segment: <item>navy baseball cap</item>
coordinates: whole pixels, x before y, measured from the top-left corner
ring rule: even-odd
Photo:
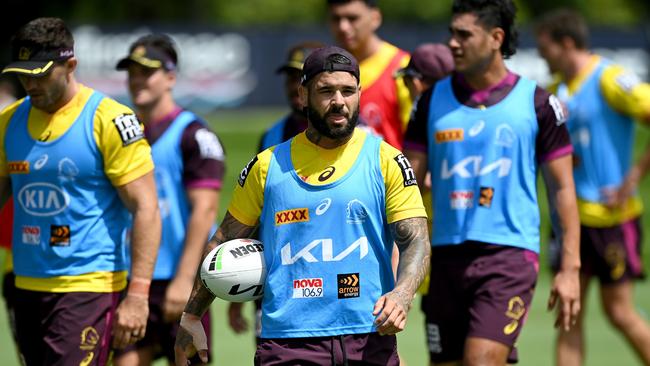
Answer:
[[[318,49],[311,53],[306,59],[302,69],[301,84],[305,84],[317,75],[325,71],[330,72],[341,71],[351,73],[357,80],[359,84],[359,68],[357,60],[348,52],[340,47],[332,46],[327,46]]]
[[[162,49],[152,45],[144,45],[140,44],[133,48],[130,54],[117,62],[116,69],[119,70],[126,70],[130,64],[135,63],[145,67],[154,69],[161,68],[165,69],[167,71],[176,70],[176,63],[170,55]]]
[[[411,55],[411,58],[407,66],[399,70],[395,73],[395,77],[408,76],[414,77],[419,79],[424,78],[429,78],[435,80],[439,80],[447,76],[453,71],[454,65],[453,57],[449,48],[445,45],[437,43],[426,43],[417,47]]]
[[[12,45],[12,62],[7,65],[2,71],[2,73],[14,73],[23,74],[36,77],[45,75],[50,72],[55,62],[64,61],[74,56],[73,48],[59,47],[53,48],[32,42],[19,42],[16,44]]]

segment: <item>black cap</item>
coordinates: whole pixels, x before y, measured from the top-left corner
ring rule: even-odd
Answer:
[[[427,43],[419,46],[415,49],[407,66],[397,71],[395,75],[397,77],[406,75],[420,79],[423,78],[429,78],[437,81],[447,76],[453,71],[454,65],[453,57],[450,50],[446,45],[435,43]]]
[[[290,71],[292,70],[301,71],[303,67],[305,61],[308,56],[315,50],[320,48],[324,46],[324,44],[317,42],[306,42],[293,46],[288,52],[287,59],[286,63],[282,65],[277,69],[276,68],[276,73],[280,73]]]
[[[12,62],[7,65],[2,71],[2,73],[9,73],[9,72],[29,75],[32,76],[42,76],[48,74],[55,62],[66,60],[74,56],[73,48],[63,48],[59,47],[53,48],[31,42],[20,42],[12,46]]]
[[[177,65],[171,56],[162,49],[153,45],[144,45],[140,44],[133,48],[130,54],[126,57],[119,60],[116,66],[116,70],[126,70],[131,63],[135,63],[145,67],[151,68],[153,69],[162,68],[168,71],[175,70]]]
[[[302,72],[301,82],[303,85],[317,75],[325,71],[330,72],[341,71],[351,73],[357,80],[359,84],[359,68],[357,60],[348,52],[340,47],[332,46],[327,46],[318,49],[311,53],[305,61]]]

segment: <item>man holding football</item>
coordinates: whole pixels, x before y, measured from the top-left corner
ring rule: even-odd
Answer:
[[[249,237],[259,224],[267,266],[266,288],[262,302],[262,330],[255,357],[256,365],[278,365],[308,359],[317,364],[360,362],[370,365],[399,365],[395,333],[404,329],[414,293],[427,272],[430,250],[426,225],[426,216],[410,164],[400,152],[378,138],[357,128],[359,99],[359,69],[356,59],[344,49],[329,46],[316,50],[306,59],[302,72],[300,97],[309,121],[306,131],[255,156],[241,172],[229,209],[219,229],[205,250],[206,254],[220,244],[231,239]],[[207,362],[207,343],[200,319],[215,297],[197,278],[192,294],[183,314],[175,346],[177,366],[187,364],[187,358],[198,352],[202,361]],[[391,267],[391,255],[394,241],[401,250],[396,282]],[[295,280],[307,287],[309,291],[292,291]]]

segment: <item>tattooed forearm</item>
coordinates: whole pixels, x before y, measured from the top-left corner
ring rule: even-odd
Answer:
[[[400,253],[399,263],[397,273],[397,283],[394,291],[405,297],[408,305],[411,302],[413,295],[423,280],[429,270],[431,249],[430,246],[426,218],[422,217],[417,217],[398,221],[390,225],[391,232]]]
[[[244,225],[227,212],[219,228],[207,244],[204,251],[202,258],[204,258],[217,246],[227,241],[237,238],[243,238],[250,237],[254,231],[255,227]],[[203,286],[200,277],[200,267],[198,267],[195,281],[191,295],[185,308],[185,312],[199,316],[202,316],[207,310],[215,297],[212,293]]]

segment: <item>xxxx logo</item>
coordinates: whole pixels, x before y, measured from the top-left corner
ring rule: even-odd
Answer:
[[[295,209],[280,211],[275,213],[275,224],[278,225],[301,222],[309,222],[309,213],[308,208],[298,208],[300,209]]]
[[[7,163],[8,167],[8,170],[9,174],[28,174],[30,171],[29,166],[30,168],[29,162],[27,161],[11,161]]]

